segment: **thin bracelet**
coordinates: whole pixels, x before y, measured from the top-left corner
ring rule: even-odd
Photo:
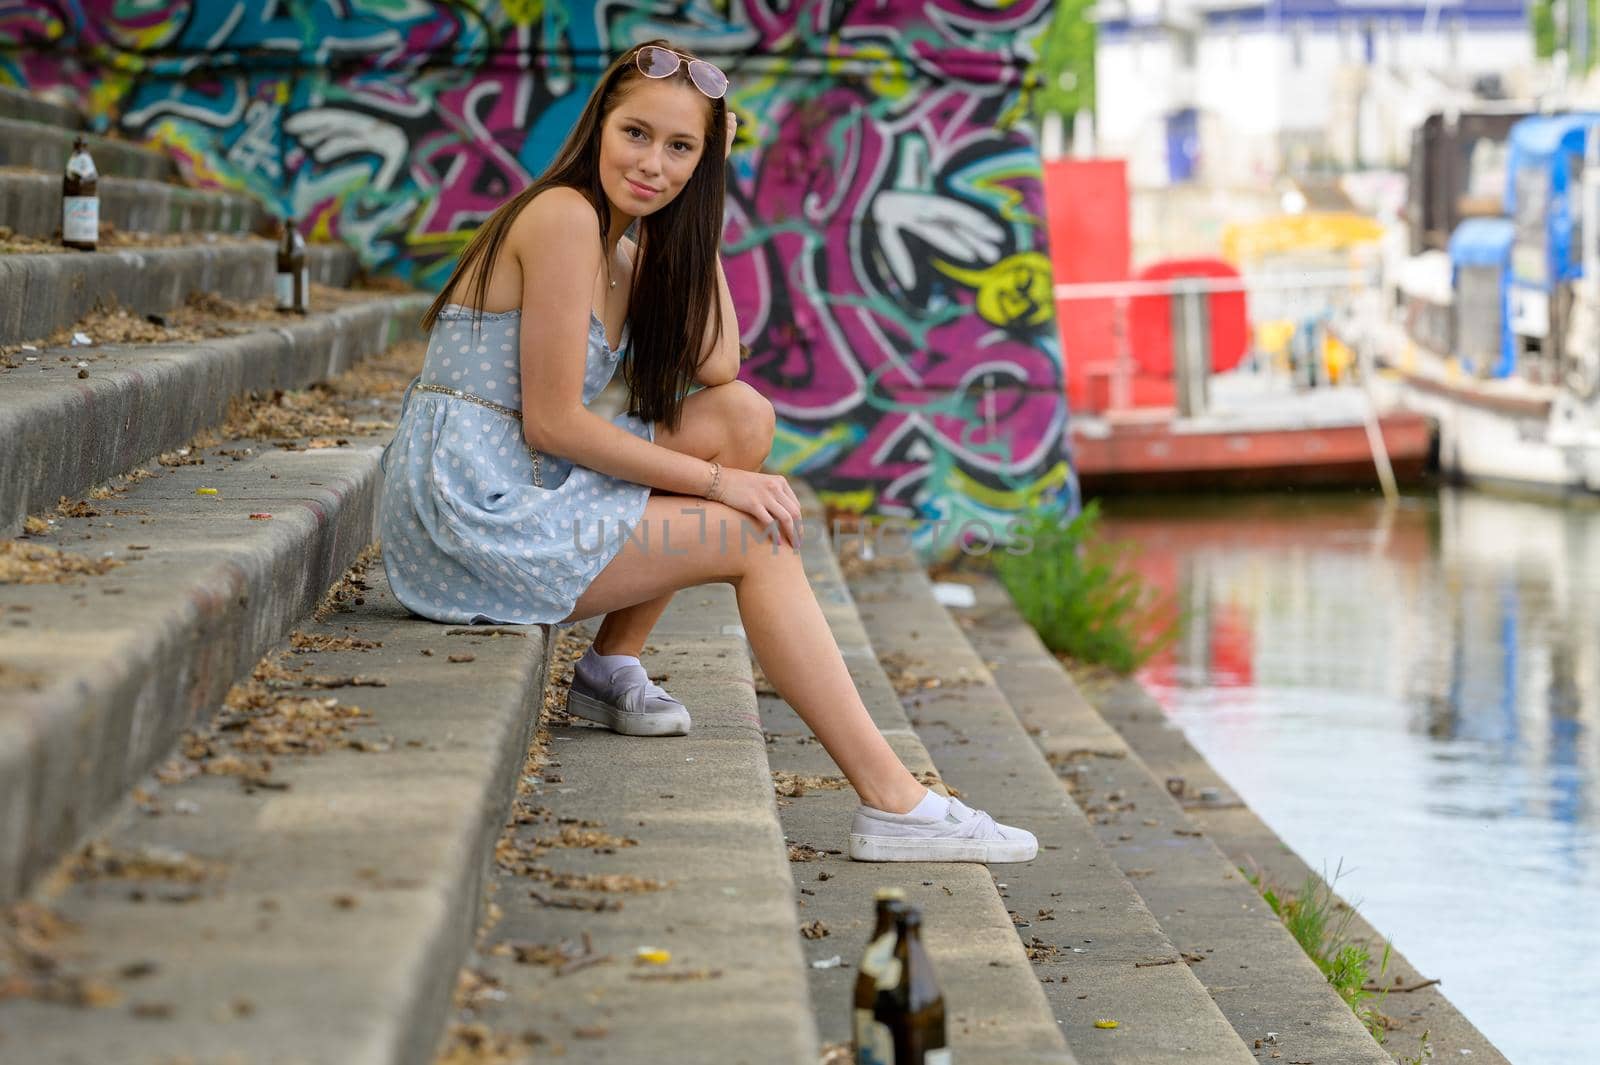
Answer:
[[[713,468],[713,475],[709,486],[705,494],[705,498],[720,502],[717,492],[721,473],[721,464],[714,460],[710,460]]]

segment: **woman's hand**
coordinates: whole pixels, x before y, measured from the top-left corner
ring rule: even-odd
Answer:
[[[731,153],[736,138],[737,126],[737,116],[732,108],[726,108],[726,139],[724,157],[728,157]]]
[[[723,466],[719,501],[751,517],[764,530],[775,522],[787,543],[792,547],[799,549],[802,517],[799,502],[787,479],[780,475],[771,475]]]

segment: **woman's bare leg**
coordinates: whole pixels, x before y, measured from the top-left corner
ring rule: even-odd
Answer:
[[[629,655],[639,658],[648,636],[672,601],[673,591],[652,599],[610,611],[601,622],[592,641],[593,652],[600,655]]]
[[[775,420],[771,403],[745,383],[737,381],[701,390],[685,398],[683,418],[676,433],[658,424],[654,440],[662,446],[736,468],[758,471],[766,460],[772,444]],[[647,638],[673,598],[670,593],[609,612],[603,620],[592,642],[595,653],[604,655],[623,654],[639,657]]]
[[[688,497],[657,494],[649,498],[638,529],[580,597],[567,623],[669,596],[678,589],[716,582],[733,584],[743,625],[757,660],[779,694],[795,710],[839,766],[865,805],[893,813],[909,812],[926,791],[905,768],[869,716],[806,577],[799,552],[762,538],[755,522],[725,505]],[[672,554],[659,550],[670,521]],[[705,536],[698,536],[703,513]]]

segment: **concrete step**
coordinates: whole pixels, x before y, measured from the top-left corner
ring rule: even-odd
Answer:
[[[201,429],[222,422],[230,401],[253,391],[298,388],[345,370],[367,356],[417,334],[417,322],[429,301],[422,295],[369,298],[277,326],[258,326],[237,336],[199,342],[100,346],[43,351],[0,377],[0,535],[14,535],[27,513],[53,506],[60,496],[77,494],[157,454],[181,446]],[[75,361],[90,362],[81,379]]]
[[[221,233],[246,235],[257,231],[267,218],[267,211],[256,197],[239,192],[195,189],[159,181],[105,176],[98,183],[102,232],[107,224],[121,231],[144,233]],[[0,224],[19,235],[40,239],[54,239],[62,229],[62,178],[60,172],[0,171]]]
[[[1100,677],[1094,683],[1060,688],[1056,705],[1075,720],[1087,712],[1105,722],[1128,759],[1160,784],[1163,796],[1168,779],[1181,791],[1182,811],[1213,854],[1221,853],[1229,866],[1260,870],[1268,883],[1297,892],[1309,877],[1321,878],[1322,869],[1313,869],[1247,806],[1236,798],[1231,787],[1168,720],[1163,710],[1135,679]],[[1383,1048],[1397,1060],[1417,1056],[1424,1031],[1438,1060],[1465,1059],[1502,1065],[1507,1059],[1446,997],[1442,984],[1407,992],[1392,992],[1375,1006],[1393,1023]],[[1016,628],[1005,616],[1009,603],[996,615],[994,596],[981,593],[970,632],[982,643],[994,627],[997,641]],[[1419,971],[1398,948],[1392,948],[1385,980],[1406,988],[1425,983],[1430,975]],[[1365,944],[1375,962],[1383,955],[1384,938],[1356,909],[1350,911],[1349,938]],[[1246,994],[1217,995],[1229,1015],[1247,1015],[1253,1005]],[[1156,891],[1158,877],[1151,876],[1149,889]],[[1107,773],[1101,780],[1109,786],[1113,778]],[[1229,978],[1221,982],[1231,986],[1240,982]],[[1097,761],[1096,774],[1106,767]]]
[[[272,655],[273,698],[335,699],[346,711],[364,710],[321,750],[274,754],[264,781],[218,771],[230,753],[253,766],[259,755],[229,746],[238,737],[286,743],[317,738],[295,730],[280,713],[243,728],[203,732],[188,750],[219,752],[200,761],[179,751],[163,774],[171,783],[147,782],[136,801],[122,804],[95,843],[59,869],[29,903],[71,922],[74,930],[42,948],[58,967],[26,974],[39,982],[35,994],[0,999],[0,1062],[70,1065],[85,1062],[297,1062],[313,1065],[432,1062],[460,967],[482,914],[486,870],[528,748],[547,662],[545,629],[535,626],[466,634],[409,615],[391,596],[379,564],[361,576],[361,600],[297,630],[313,640],[361,640],[379,647]],[[192,726],[199,728],[215,701],[196,701]],[[322,684],[361,676],[365,687],[318,688]],[[295,519],[280,498],[274,524]],[[292,598],[287,574],[274,597]],[[219,561],[203,546],[201,564]]]
[[[247,237],[174,246],[103,249],[94,253],[0,254],[0,346],[45,337],[78,321],[97,306],[117,305],[140,315],[164,313],[182,304],[193,293],[210,293],[234,300],[251,300],[272,293],[276,271],[276,243]],[[346,245],[318,244],[307,247],[308,267],[313,283],[347,289],[361,270],[355,251]]]
[[[1176,946],[1199,961],[1194,968],[1238,1035],[1250,1044],[1278,1032],[1278,1046],[1287,1057],[1380,1065],[1391,1059],[1339,997],[1255,889],[1190,816],[1196,804],[1181,805],[1157,776],[1086,701],[992,577],[962,574],[959,579],[974,588],[978,603],[970,610],[952,610],[1041,752],[1055,765],[1086,810],[1097,836]]]
[[[0,117],[0,166],[29,169],[56,175],[63,174],[77,132],[57,126],[10,118]],[[167,181],[175,180],[179,174],[171,159],[163,152],[122,140],[85,133],[87,144],[100,176]]]
[[[52,101],[23,89],[0,85],[0,119],[4,119],[56,126],[69,130],[79,130],[86,127],[84,116],[76,108]]]
[[[847,559],[844,569],[871,643],[904,694],[907,713],[946,781],[964,794],[964,801],[1036,833],[1042,848],[1035,862],[996,870],[1019,934],[1034,947],[1037,974],[1074,1055],[1083,1063],[1251,1063],[1253,1057],[1145,904],[1119,870],[1026,732],[982,661],[935,598],[927,575],[909,559],[884,555],[872,561]],[[1115,1029],[1096,1028],[1101,1019],[1117,1021]]]
[[[385,383],[386,397],[313,409],[268,403],[240,425],[278,424],[284,434],[336,432],[318,441],[232,439],[168,456],[172,466],[153,464],[57,511],[52,524],[34,523],[27,539],[1,543],[0,629],[0,898],[0,904],[17,896],[96,824],[166,752],[183,729],[204,718],[239,674],[316,603],[372,537],[379,446],[386,441],[404,382],[420,363],[421,345],[407,345],[361,368],[360,381]],[[182,388],[152,396],[175,404]],[[69,553],[56,561],[45,548]]]
[[[689,737],[634,738],[568,718],[562,709],[572,664],[589,643],[586,625],[558,643],[545,716],[525,773],[514,822],[502,837],[494,883],[497,922],[484,933],[463,986],[453,1060],[489,1060],[464,1053],[473,1034],[545,1059],[565,1052],[589,1062],[814,1065],[819,1055],[786,858],[752,686],[750,664],[730,586],[715,585],[681,590],[651,635],[641,661],[690,708],[695,722]],[[655,965],[638,958],[641,947],[665,951]]]
[[[848,1045],[852,1038],[852,998],[858,963],[874,922],[874,891],[881,886],[900,886],[924,914],[924,936],[945,1001],[947,1028],[956,1062],[1005,1064],[1074,1062],[994,881],[1006,881],[1019,866],[985,866],[963,863],[858,863],[844,853],[857,799],[834,763],[792,709],[764,683],[758,690],[772,769],[813,781],[799,796],[778,798],[784,830],[793,847],[791,868],[803,923],[820,921],[828,934],[804,942],[807,959],[814,963],[839,957],[839,966],[808,969],[821,1037],[828,1045]],[[802,548],[809,579],[871,717],[907,766],[926,781],[937,778],[931,758],[913,731],[889,680],[874,654],[823,528],[824,518],[814,492],[792,481],[802,500],[808,529]]]

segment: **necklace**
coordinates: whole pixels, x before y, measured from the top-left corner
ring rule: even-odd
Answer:
[[[608,281],[608,287],[613,290],[616,286],[617,282],[612,275],[612,253],[608,253],[606,262]]]

